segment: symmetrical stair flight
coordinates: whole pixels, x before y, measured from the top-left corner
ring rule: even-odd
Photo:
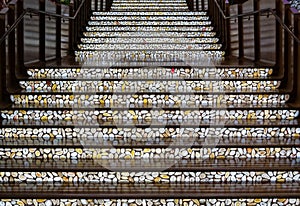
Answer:
[[[206,11],[190,12],[185,0],[115,0],[109,12],[93,12],[84,32],[75,54],[80,66],[34,67],[28,69],[29,78],[19,80],[23,90],[11,94],[12,107],[1,111],[2,123],[0,131],[0,206],[19,205],[188,205],[299,205],[300,149],[300,129],[298,121],[299,111],[287,105],[290,95],[280,90],[280,79],[272,76],[273,68],[248,65],[223,65],[224,52]]]

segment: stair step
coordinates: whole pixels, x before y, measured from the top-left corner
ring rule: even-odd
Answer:
[[[42,120],[55,119],[73,120],[78,119],[97,119],[101,120],[114,119],[139,120],[148,120],[157,119],[161,120],[168,119],[180,120],[185,119],[271,119],[269,120],[278,119],[296,119],[299,115],[299,109],[286,105],[262,105],[244,104],[240,105],[236,105],[204,106],[200,105],[197,107],[189,107],[167,106],[163,107],[159,106],[138,105],[133,107],[129,106],[117,107],[92,105],[78,106],[52,106],[48,105],[36,106],[16,105],[11,108],[1,111],[2,118],[7,119],[38,119]]]
[[[113,11],[117,11],[115,12],[122,11],[140,11],[138,12],[147,11],[166,11],[166,12],[173,11],[184,11],[188,12],[189,11],[187,6],[181,6],[173,7],[161,5],[159,6],[154,6],[150,8],[147,6],[138,6],[132,5],[131,8],[126,7],[128,6],[121,7],[123,6],[112,6],[110,10]]]
[[[246,135],[256,137],[254,133],[260,137],[259,133],[269,137],[276,137],[291,136],[293,133],[300,134],[300,129],[296,129],[299,127],[300,123],[298,119],[290,120],[226,120],[222,119],[216,120],[176,120],[164,120],[152,119],[151,121],[141,120],[124,120],[120,119],[112,120],[73,120],[47,120],[43,121],[37,120],[20,119],[14,120],[3,119],[0,123],[2,128],[7,129],[5,132],[12,132],[12,137],[16,130],[11,128],[36,128],[43,129],[42,131],[47,135],[49,131],[44,128],[62,128],[70,129],[70,131],[75,128],[86,128],[86,131],[96,128],[112,128],[110,129],[119,128],[139,128],[143,129],[150,128],[149,133],[153,127],[153,129],[162,128],[162,124],[164,128],[202,128],[202,136],[211,130],[219,130],[221,135],[227,135],[240,136],[240,132],[244,136]],[[63,134],[72,137],[72,132],[66,132],[68,133]],[[228,128],[228,131],[225,129]],[[74,131],[79,132],[78,130]],[[32,130],[30,134],[32,134]]]
[[[30,92],[64,91],[85,92],[83,91],[92,92],[131,92],[135,93],[140,92],[160,92],[169,93],[186,92],[209,91],[213,91],[220,92],[245,90],[262,91],[276,90],[280,85],[280,81],[274,80],[267,80],[269,81],[259,80],[254,81],[248,80],[225,80],[221,79],[217,80],[191,80],[187,79],[169,80],[141,80],[137,79],[125,80],[121,79],[97,80],[83,80],[79,79],[75,80],[62,79],[56,80],[48,80],[34,79],[32,80],[20,81],[20,86]]]
[[[161,43],[169,44],[173,43],[173,44],[177,43],[196,44],[205,44],[203,43],[209,44],[216,43],[220,40],[217,38],[209,38],[211,37],[205,38],[201,37],[197,38],[175,37],[177,38],[167,37],[143,37],[127,38],[123,37],[105,38],[94,38],[91,37],[87,38],[81,38],[81,42],[86,44],[91,43],[93,44],[106,43],[110,44],[115,43],[113,44],[120,43],[135,43],[139,42],[150,43],[163,44]]]
[[[258,158],[279,158],[295,159],[299,160],[300,156],[300,147],[288,146],[278,147],[280,146],[272,147],[267,146],[259,147],[252,147],[234,148],[226,146],[227,147],[218,147],[209,145],[209,147],[197,148],[192,148],[188,147],[182,148],[146,148],[142,147],[122,148],[115,148],[112,146],[109,148],[97,148],[97,146],[92,148],[86,147],[84,141],[82,146],[75,148],[54,148],[50,147],[44,148],[40,148],[38,144],[36,147],[25,149],[27,148],[20,148],[16,147],[12,148],[0,148],[0,152],[2,159],[21,159],[26,158],[49,159],[60,159],[64,160],[69,159],[74,160],[81,159],[85,160],[86,159],[121,159],[119,160],[142,159],[196,159],[202,160],[209,159],[231,159],[236,158],[240,159],[251,158],[257,159]]]
[[[166,30],[168,31],[148,31],[150,32],[144,31],[135,32],[133,31],[104,31],[100,32],[90,31],[83,32],[83,36],[95,38],[102,37],[132,37],[130,38],[137,37],[142,37],[140,36],[147,37],[169,37],[173,38],[180,37],[191,37],[189,38],[196,37],[214,37],[216,36],[216,32],[212,31],[189,31],[191,32],[185,31],[170,31]]]
[[[176,125],[163,125],[164,127],[160,128],[156,125],[149,124],[147,128],[145,125],[119,125],[116,123],[105,127],[106,124],[99,124],[83,123],[83,125],[68,123],[55,127],[44,122],[40,124],[29,124],[15,125],[5,124],[5,128],[0,129],[0,141],[2,146],[17,148],[21,147],[26,148],[37,147],[42,148],[49,147],[62,148],[75,147],[80,148],[84,147],[89,148],[93,147],[98,148],[128,148],[132,147],[149,148],[184,148],[188,146],[195,148],[204,147],[224,147],[245,148],[262,147],[266,146],[271,147],[281,147],[290,146],[299,147],[299,125],[289,126],[284,125],[262,126],[255,128],[251,125],[247,127],[251,122],[247,124],[239,124],[240,128],[235,128],[226,124],[211,128],[206,125],[200,125],[201,128],[197,128],[197,125],[186,125],[182,124]]]
[[[125,7],[140,6],[144,6],[145,4],[149,7],[161,6],[161,5],[165,6],[176,7],[186,7],[187,5],[187,3],[183,1],[181,2],[168,2],[164,1],[156,2],[136,2],[128,1],[124,1],[122,2],[114,2],[113,6],[116,7]]]
[[[125,20],[119,20],[111,21],[105,20],[107,21],[89,21],[87,27],[93,27],[98,26],[96,27],[103,26],[107,26],[107,25],[120,27],[121,26],[167,26],[165,25],[172,26],[192,26],[197,25],[202,26],[207,25],[211,25],[211,21],[204,21],[200,20],[196,21],[194,20],[190,21],[182,20],[167,20],[163,21],[159,20]]]
[[[80,183],[58,184],[51,183],[37,184],[13,183],[15,184],[2,184],[0,188],[0,198],[6,199],[15,198],[23,199],[30,198],[46,199],[44,200],[36,200],[45,203],[47,199],[66,199],[70,198],[83,199],[85,198],[90,199],[96,198],[103,199],[102,201],[108,201],[110,199],[131,198],[156,199],[165,199],[167,198],[186,199],[183,201],[192,203],[197,200],[186,200],[189,198],[195,199],[199,198],[266,198],[274,197],[279,198],[298,198],[289,201],[299,202],[300,188],[300,183],[249,183],[245,184],[241,183],[196,183],[174,184],[166,184],[162,183],[154,184],[147,183],[133,184],[128,184],[124,183],[120,184],[102,183]],[[264,200],[258,199],[260,200],[255,202],[261,202]],[[242,203],[247,201],[242,199]],[[214,203],[218,202],[214,199]]]
[[[222,103],[227,105],[234,104],[244,104],[265,105],[272,105],[283,104],[288,101],[290,96],[287,94],[258,93],[246,94],[215,94],[211,93],[195,94],[158,94],[149,94],[145,93],[143,94],[121,93],[117,94],[107,93],[76,93],[70,92],[66,94],[62,92],[51,93],[43,93],[39,94],[35,93],[24,92],[20,94],[11,95],[11,99],[15,104],[30,105],[64,105],[68,106],[75,104],[79,106],[91,105],[92,104],[96,105],[117,106],[144,105],[149,106],[153,105],[168,106],[172,105],[183,106],[190,106],[195,107],[200,106],[215,105],[222,102]]]
[[[210,26],[197,26],[193,25],[189,26],[187,25],[165,26],[167,25],[161,26],[133,26],[121,25],[119,26],[108,25],[104,26],[98,26],[100,27],[92,26],[86,26],[86,31],[91,32],[98,32],[100,31],[105,32],[109,31],[116,32],[159,32],[167,31],[172,32],[178,32],[182,31],[187,32],[209,32],[214,31],[214,27]]]
[[[18,136],[24,136],[16,138],[17,134],[4,138],[0,138],[1,147],[10,148],[33,148],[37,147],[42,148],[102,148],[120,148],[118,149],[135,147],[142,148],[185,148],[189,146],[193,148],[212,148],[224,148],[228,147],[241,149],[246,148],[273,147],[300,147],[299,134],[293,133],[294,137],[273,137],[269,138],[257,137],[226,137],[216,136],[218,132],[212,131],[209,132],[206,137],[198,130],[194,128],[181,128],[177,129],[174,129],[179,137],[172,134],[167,135],[167,131],[172,130],[160,129],[165,131],[163,134],[159,133],[159,129],[153,129],[152,134],[157,133],[161,136],[156,136],[152,135],[147,137],[143,137],[139,134],[132,133],[132,138],[128,137],[129,133],[135,131],[131,129],[130,132],[126,132],[122,135],[112,135],[103,133],[106,130],[100,130],[97,134],[103,134],[103,137],[99,136],[92,137],[83,130],[79,132],[73,132],[73,136],[72,139],[68,138],[67,139],[59,137],[53,134],[41,136],[25,134]],[[4,133],[3,136],[8,136],[10,133]],[[121,133],[119,129],[114,131]],[[203,135],[198,137],[199,133]],[[79,137],[82,136],[89,136],[90,137]],[[17,132],[21,133],[22,129]],[[192,138],[189,134],[194,135]]]
[[[187,51],[192,50],[190,51],[199,50],[216,50],[221,49],[222,45],[220,44],[206,44],[198,43],[200,44],[190,43],[146,43],[141,42],[137,43],[133,43],[131,44],[125,43],[116,43],[94,44],[78,44],[78,49],[83,50],[107,51],[131,50],[147,50],[145,51],[152,50],[159,50],[163,51],[166,50]]]
[[[207,21],[211,18],[209,16],[199,15],[191,15],[193,16],[185,15],[172,15],[168,16],[160,15],[138,15],[135,13],[132,15],[125,15],[127,14],[121,15],[116,15],[114,12],[114,15],[104,15],[92,16],[91,15],[90,20],[97,21],[102,21],[106,20],[111,21],[111,20],[118,21],[127,21],[125,20],[134,21],[147,21],[145,20],[154,21]]]
[[[0,160],[0,170],[3,172],[19,172],[23,173],[28,172],[34,172],[38,173],[51,171],[56,173],[59,172],[96,172],[117,173],[121,173],[121,175],[129,177],[131,172],[136,174],[140,172],[151,175],[158,176],[157,172],[161,173],[160,176],[167,172],[176,172],[186,174],[193,174],[198,176],[204,173],[208,173],[217,172],[222,176],[229,175],[222,172],[235,172],[253,176],[253,174],[245,173],[248,171],[254,172],[261,175],[268,171],[274,171],[274,174],[267,174],[270,176],[281,175],[278,179],[283,178],[281,172],[286,172],[287,168],[295,174],[299,174],[299,161],[296,159],[290,159],[286,158],[282,159],[273,158],[251,159],[245,158],[247,159],[205,159],[201,160],[197,159],[153,159],[118,160],[114,159],[99,159],[94,160],[90,159],[84,160],[80,159],[76,160],[46,159],[5,159]],[[166,169],[165,165],[170,165]]]
[[[225,55],[224,51],[209,49],[211,50],[201,50],[203,49],[197,50],[189,50],[183,49],[179,50],[167,49],[148,49],[142,48],[135,50],[131,49],[123,50],[125,49],[107,51],[107,50],[98,51],[92,50],[81,50],[75,51],[75,56],[80,58],[81,57],[87,57],[98,58],[107,60],[111,59],[113,63],[113,61],[121,58],[141,58],[139,59],[146,58],[151,58],[155,59],[160,58],[175,58],[173,57],[182,58],[190,57],[197,58],[195,57],[204,58],[211,58],[216,59],[220,58],[220,59]]]
[[[147,160],[143,159],[129,160],[72,160],[68,161],[64,160],[53,160],[35,159],[31,160],[23,159],[13,160],[15,159],[0,160],[2,174],[0,178],[0,182],[5,183],[20,183],[24,182],[33,183],[41,182],[48,183],[57,182],[55,183],[70,182],[91,183],[95,182],[104,183],[129,183],[133,184],[148,183],[185,183],[188,181],[193,181],[199,183],[219,182],[228,183],[247,183],[290,182],[299,182],[299,165],[297,160],[285,159],[271,159],[263,158],[261,159],[238,159],[224,160],[220,159],[192,160],[169,160],[155,159]],[[13,177],[8,176],[9,172],[13,173]],[[289,173],[285,170],[290,167]]]
[[[137,76],[141,79],[145,78],[150,79],[162,79],[163,76],[169,79],[182,78],[186,79],[199,78],[208,78],[212,77],[219,78],[246,78],[244,79],[266,78],[273,73],[273,69],[271,68],[239,67],[222,67],[218,66],[204,67],[182,67],[178,66],[158,67],[131,67],[127,68],[117,67],[103,67],[95,66],[93,67],[80,66],[76,67],[60,67],[38,68],[33,68],[28,69],[28,74],[33,78],[65,78],[63,79],[72,78],[81,79],[88,78],[92,79],[97,78],[99,79],[114,78],[124,79],[122,80],[137,78]]]
[[[91,14],[94,16],[133,16],[131,17],[138,16],[166,16],[170,17],[175,16],[207,16],[207,12],[205,11],[196,12],[180,11],[171,12],[163,11],[165,12],[159,11],[149,11],[145,12],[133,11],[112,12],[113,11],[103,12],[99,12],[95,11]]]
[[[186,1],[184,0],[179,1],[169,0],[163,0],[165,1],[157,0],[140,0],[136,1],[128,0],[121,1],[120,0],[112,2],[115,4],[129,4],[127,3],[135,4],[139,4],[146,3],[148,5],[149,3],[154,4],[161,3],[178,4],[185,4],[186,6]]]
[[[47,205],[70,205],[74,204],[85,205],[92,203],[96,205],[112,205],[125,204],[129,203],[135,205],[141,206],[142,205],[151,205],[155,204],[160,205],[164,205],[168,204],[169,206],[178,205],[191,205],[210,204],[215,204],[220,205],[224,204],[229,205],[257,205],[258,203],[263,205],[268,204],[276,204],[283,205],[281,204],[296,205],[300,205],[300,198],[259,198],[243,199],[238,197],[232,198],[221,198],[223,199],[215,198],[208,198],[210,197],[193,199],[183,198],[151,198],[146,199],[141,197],[136,199],[132,198],[112,199],[99,199],[83,198],[79,199],[69,198],[59,199],[55,198],[51,199],[33,199],[35,198],[27,199],[1,199],[0,204],[10,204],[17,203],[23,205],[29,204],[30,205],[34,204],[38,205],[40,203]],[[235,193],[238,194],[238,192]]]

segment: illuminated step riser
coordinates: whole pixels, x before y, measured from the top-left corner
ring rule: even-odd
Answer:
[[[136,32],[154,32],[152,31],[159,32],[169,31],[174,32],[182,32],[180,31],[189,32],[187,31],[196,32],[210,32],[214,30],[214,28],[210,26],[172,26],[171,28],[168,26],[154,26],[156,27],[150,26],[118,26],[120,27],[114,26],[107,26],[91,27],[89,26],[85,29],[90,32],[104,31],[102,32],[110,31],[117,32],[115,31],[124,32],[129,32],[127,31]]]
[[[173,106],[175,105],[180,107],[187,106],[197,107],[198,106],[210,106],[220,104],[220,103],[229,105],[238,104],[269,105],[269,106],[283,104],[289,99],[289,95],[280,95],[276,94],[272,95],[263,94],[242,95],[234,94],[230,95],[220,94],[212,95],[214,94],[200,95],[191,94],[189,95],[160,95],[126,94],[98,94],[87,94],[75,95],[61,94],[57,95],[53,94],[39,94],[29,95],[24,94],[22,95],[14,95],[10,97],[15,104],[20,104],[25,105],[29,104],[34,105],[49,105],[66,106],[75,105],[79,106],[100,105],[109,107],[114,106],[125,106],[129,107],[130,105],[137,106],[156,106]]]
[[[153,21],[149,20],[141,21],[121,21],[117,20],[115,21],[89,21],[87,27],[100,26],[114,25],[115,26],[167,26],[165,25],[172,26],[192,26],[197,25],[201,26],[206,25],[211,25],[211,22],[209,21],[169,21],[171,20],[165,21]]]
[[[73,81],[44,81],[40,80],[30,81],[21,81],[20,85],[28,91],[56,91],[91,92],[130,92],[134,93],[141,92],[168,92],[172,93],[185,92],[219,92],[247,90],[254,91],[268,91],[276,89],[281,83],[277,81],[234,81],[216,80],[212,81],[203,79],[204,80],[197,80],[191,81],[189,80],[179,79],[174,81],[165,80],[161,81],[157,80],[146,80],[142,81],[138,80],[99,80],[89,81],[91,80]]]
[[[167,12],[171,10],[172,11],[189,11],[188,7],[186,6],[179,6],[173,7],[167,6],[161,5],[163,6],[154,6],[150,8],[149,7],[137,6],[131,6],[131,8],[129,8],[126,6],[113,6],[111,7],[111,11],[167,11]]]
[[[111,67],[103,68],[97,68],[96,64],[98,65],[102,63],[95,62],[95,66],[88,68],[60,68],[58,69],[54,68],[28,69],[28,75],[34,78],[80,78],[91,78],[91,80],[94,78],[100,79],[113,78],[123,79],[124,80],[132,78],[133,79],[138,77],[140,80],[145,79],[149,80],[166,78],[170,80],[174,78],[183,78],[187,80],[190,78],[224,78],[231,78],[266,77],[272,74],[273,70],[272,68],[249,68],[245,67],[237,68],[232,67],[226,68],[210,67],[195,68],[175,67],[169,66],[165,68],[163,67],[155,67],[127,68],[109,68]],[[114,64],[112,62],[112,67]]]
[[[100,16],[94,16],[96,15],[92,16],[89,18],[93,21],[123,21],[127,20],[132,21],[139,21],[144,20],[145,24],[148,21],[166,21],[164,22],[173,21],[207,21],[210,19],[209,16],[195,16],[197,15],[191,16],[184,16],[186,15],[178,16],[164,16],[152,15],[144,16],[140,15],[136,16],[129,15],[125,15],[119,16],[121,15]]]
[[[0,129],[0,140],[3,145],[12,145],[19,140],[22,144],[35,145],[48,145],[81,144],[85,141],[85,145],[94,146],[100,146],[107,147],[133,144],[136,145],[155,145],[159,144],[163,147],[170,146],[180,146],[184,147],[192,142],[194,146],[198,146],[201,142],[204,146],[209,144],[209,140],[214,139],[213,143],[224,143],[229,145],[236,144],[244,145],[251,141],[255,144],[261,144],[266,143],[270,140],[282,144],[290,142],[299,142],[300,128],[294,127],[261,127],[250,128],[244,127],[236,128],[225,125],[214,127],[213,123],[209,126],[199,128],[200,124],[193,127],[182,124],[178,124],[178,126],[172,126],[162,122],[160,128],[155,124],[149,123],[149,128],[144,128],[143,125],[132,124],[131,127],[119,124],[109,125],[112,127],[104,127],[99,123],[90,124],[90,123],[81,122],[81,125],[75,125],[65,128],[30,128],[30,125],[26,128],[4,128]]]
[[[139,12],[141,11],[128,12],[125,11],[121,12],[93,12],[93,15],[96,16],[105,16],[114,15],[133,16],[197,16],[201,15],[202,16],[206,16],[207,14],[207,12],[170,12],[164,11],[166,12],[157,11]]]
[[[112,120],[145,120],[150,121],[154,119],[163,120],[209,120],[220,119],[253,120],[259,119],[262,120],[279,120],[284,119],[293,120],[299,116],[299,111],[297,110],[274,109],[274,110],[267,109],[251,110],[251,108],[247,109],[232,109],[220,108],[208,110],[209,109],[188,108],[190,109],[184,108],[172,109],[165,108],[161,109],[159,106],[150,110],[144,109],[130,109],[126,108],[120,109],[119,108],[113,109],[97,108],[92,105],[85,108],[79,109],[74,108],[70,109],[61,108],[53,111],[51,109],[45,110],[31,109],[33,110],[3,110],[1,115],[3,119],[11,119],[48,120],[74,120],[78,119],[81,120],[85,119]]]
[[[165,49],[166,50],[148,50],[142,49],[140,50],[125,50],[105,51],[107,50],[99,51],[75,51],[75,56],[79,58],[83,58],[85,57],[92,58],[94,57],[99,58],[105,60],[109,60],[109,59],[113,61],[115,57],[116,59],[114,60],[120,60],[120,58],[150,58],[154,59],[165,58],[177,58],[182,59],[189,58],[203,58],[203,61],[207,62],[207,58],[212,58],[210,59],[217,60],[218,58],[222,58],[225,54],[226,53],[223,51],[211,51],[195,50],[187,51],[185,50],[177,51]],[[198,60],[201,61],[200,59]]]
[[[36,205],[40,204],[51,205],[55,205],[68,206],[73,204],[84,205],[91,203],[96,206],[105,205],[120,205],[130,203],[134,205],[140,206],[157,204],[158,205],[168,205],[172,206],[177,205],[187,205],[196,206],[201,204],[208,205],[206,204],[215,205],[213,204],[220,205],[255,205],[259,204],[270,205],[274,204],[283,205],[300,205],[300,198],[266,198],[262,199],[260,198],[254,199],[255,198],[247,199],[242,199],[238,198],[232,199],[228,198],[216,199],[211,198],[203,199],[177,198],[173,199],[148,199],[119,199],[113,198],[115,199],[109,199],[107,198],[105,199],[45,199],[0,199],[0,203],[6,204],[8,203],[14,205]]]
[[[145,43],[150,44],[148,43],[161,44],[171,43],[176,44],[174,43],[188,44],[194,43],[211,44],[216,43],[220,40],[217,38],[181,38],[175,37],[177,38],[167,37],[143,37],[125,38],[120,37],[110,38],[101,37],[97,38],[81,38],[81,42],[86,44],[91,43],[104,43],[108,44],[112,43],[116,44],[129,43],[136,43],[140,42],[141,43]]]
[[[160,44],[150,43],[141,43],[143,42],[137,44],[119,43],[111,44],[107,43],[103,44],[78,44],[78,48],[81,50],[91,50],[102,51],[106,51],[127,50],[179,50],[183,50],[187,51],[192,50],[190,51],[197,50],[217,50],[221,48],[223,46],[220,44],[185,44],[187,43],[180,44],[176,44],[176,43],[172,44],[164,43]]]
[[[43,148],[44,149],[36,148],[30,148],[26,149],[18,148],[0,148],[1,159],[19,159],[26,158],[49,159],[92,159],[96,160],[107,159],[119,159],[123,160],[136,159],[150,159],[154,158],[171,159],[196,159],[200,160],[211,159],[250,158],[248,159],[257,158],[300,158],[300,148],[292,148],[288,147],[282,148],[265,147],[259,148],[183,148],[152,148],[129,148],[117,149],[113,147],[109,149],[85,148]]]
[[[217,34],[214,32],[198,32],[192,31],[194,32],[178,31],[160,31],[152,31],[146,32],[148,31],[140,32],[133,32],[117,31],[119,32],[113,31],[104,31],[102,32],[83,32],[83,35],[87,37],[97,38],[100,37],[136,37],[140,38],[141,36],[146,37],[167,37],[174,38],[179,37],[183,38],[185,37],[189,38],[196,37],[213,37]]]
[[[231,183],[261,182],[265,183],[270,182],[276,182],[280,183],[285,182],[300,182],[300,172],[298,171],[291,172],[287,171],[258,171],[260,172],[251,171],[243,172],[228,171],[224,172],[202,172],[129,172],[57,172],[24,172],[0,173],[0,183],[43,183],[55,183],[53,182],[62,183],[80,183],[133,183],[176,183],[197,182],[208,183],[216,182]]]

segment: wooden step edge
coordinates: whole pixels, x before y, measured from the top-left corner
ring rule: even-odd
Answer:
[[[125,183],[119,184],[97,184],[89,183],[85,184],[81,183],[77,184],[50,184],[31,184],[18,183],[14,184],[1,184],[0,191],[0,198],[11,199],[19,198],[26,199],[36,198],[43,199],[57,199],[76,198],[74,199],[91,198],[107,199],[112,198],[144,198],[148,199],[155,198],[225,198],[299,198],[300,194],[300,183],[249,183],[245,184],[241,183],[199,183],[171,184],[149,184],[145,183],[135,184],[129,184]]]
[[[156,171],[171,172],[222,172],[227,171],[234,172],[242,172],[253,171],[257,172],[264,171],[299,171],[300,165],[298,159],[287,159],[289,158],[281,159],[262,158],[254,159],[240,159],[237,158],[233,159],[193,159],[195,160],[187,159],[136,159],[132,160],[116,159],[89,160],[89,159],[66,160],[52,159],[5,159],[0,160],[0,172],[49,172],[47,171],[55,172],[108,172],[113,170],[115,172],[154,172]]]
[[[120,141],[116,142],[116,138],[114,141],[103,140],[103,138],[95,138],[90,140],[78,138],[73,138],[73,140],[68,139],[64,139],[60,140],[54,138],[53,140],[46,140],[43,138],[21,138],[17,139],[13,137],[7,137],[4,139],[0,138],[0,147],[11,148],[53,148],[51,149],[60,148],[94,148],[99,149],[112,148],[116,148],[123,149],[121,148],[129,149],[134,147],[137,148],[186,148],[188,144],[190,148],[255,148],[272,147],[276,148],[287,147],[300,147],[300,143],[299,134],[295,134],[298,136],[292,137],[288,136],[283,138],[276,137],[268,138],[256,137],[258,138],[251,137],[235,138],[218,137],[214,136],[201,139],[191,137],[187,138],[183,137],[177,137],[177,139],[170,140],[162,138],[156,137],[161,140],[158,144],[156,141],[151,140],[147,140],[140,139],[137,141],[134,140],[130,141]],[[209,138],[217,142],[209,143]]]

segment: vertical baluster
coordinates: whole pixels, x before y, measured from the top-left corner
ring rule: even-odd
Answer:
[[[243,17],[238,17],[238,32],[239,48],[239,58],[243,58],[244,56],[244,34]],[[242,14],[243,12],[243,6],[242,4],[238,4],[238,14]]]
[[[103,1],[105,0],[100,0],[100,11],[103,11]]]
[[[260,13],[256,13],[255,15],[254,13],[254,49],[255,61],[259,61],[261,57],[261,45],[260,38],[261,40],[260,29]],[[254,0],[253,2],[253,6],[254,10],[260,10],[260,0]]]
[[[61,58],[61,18],[57,18],[56,21],[56,29],[55,27],[56,31],[56,58],[59,59]],[[56,6],[56,14],[61,15],[61,6],[62,5],[58,4]]]
[[[277,20],[276,22],[276,53],[275,51],[276,59],[276,66],[275,66],[277,71],[284,67],[283,62],[283,46],[284,48],[283,41],[283,31],[281,26],[279,22]],[[276,0],[276,13],[279,17],[281,21],[284,21],[284,16],[283,1],[281,0]]]
[[[285,40],[284,45],[285,49],[284,54],[284,64],[286,69],[287,67],[285,74],[287,78],[286,83],[286,87],[288,88],[292,88],[293,90],[291,97],[291,100],[294,100],[296,92],[296,88],[294,86],[294,81],[295,79],[293,78],[294,74],[293,66],[294,62],[293,57],[294,59],[293,46],[293,39],[289,33],[288,35],[287,31],[284,36]],[[285,24],[290,27],[293,27],[293,13],[289,8],[286,12]]]
[[[24,20],[22,19],[18,25],[17,30],[17,65],[16,67],[17,71],[17,75],[28,76],[24,66]],[[18,0],[17,3],[17,17],[21,16],[23,12],[24,6],[23,8],[24,3],[23,0]]]
[[[74,34],[75,36],[75,20],[71,19],[69,21],[69,40],[68,44],[69,43],[68,47],[69,47],[68,49],[70,54],[74,54],[74,50],[75,46],[74,48],[75,41],[74,38],[75,40]],[[69,11],[69,15],[70,17],[74,16],[74,4],[70,4]]]
[[[7,76],[7,86],[9,90],[15,90],[20,88],[16,76],[16,53],[15,34],[15,30],[9,34],[8,39],[8,64],[8,68],[6,72]],[[13,25],[15,21],[15,14],[16,4],[16,0],[14,0],[9,3],[8,18],[8,25]]]
[[[80,24],[80,14],[78,14],[75,19],[75,23],[74,38],[75,36],[74,41],[74,48],[76,48],[76,42],[77,44],[79,30]],[[77,11],[78,7],[78,0],[74,0],[74,11]]]
[[[5,40],[1,43],[0,44],[0,108],[5,108],[10,101],[9,95],[7,91],[6,82],[6,59],[7,55],[6,48],[6,40]],[[6,28],[5,30],[6,22],[6,14],[8,10],[9,9],[5,8],[1,10],[0,11],[0,37],[1,37],[5,34]]]
[[[41,62],[45,62],[45,47],[46,49],[45,41],[46,43],[45,38],[46,35],[45,30],[45,14],[40,13],[39,16],[39,59]],[[45,0],[39,0],[39,10],[44,11],[45,11]]]
[[[299,82],[300,76],[300,44],[294,39],[293,45],[294,44],[293,50],[294,48],[294,71],[293,75],[294,79],[294,87],[296,91],[295,92],[295,101],[296,103],[300,103],[300,86]],[[294,32],[296,37],[300,38],[300,13],[297,12],[294,16]]]
[[[98,2],[99,4],[98,0],[95,0],[94,3],[94,10],[97,11],[98,11]]]
[[[227,56],[231,56],[232,55],[231,50],[231,25],[230,18],[229,18],[227,19],[226,20],[226,24],[225,29],[226,35],[225,33],[226,39],[225,38],[226,45],[226,51],[225,51]],[[230,15],[230,5],[228,0],[226,0],[226,7],[225,14],[228,18]]]

